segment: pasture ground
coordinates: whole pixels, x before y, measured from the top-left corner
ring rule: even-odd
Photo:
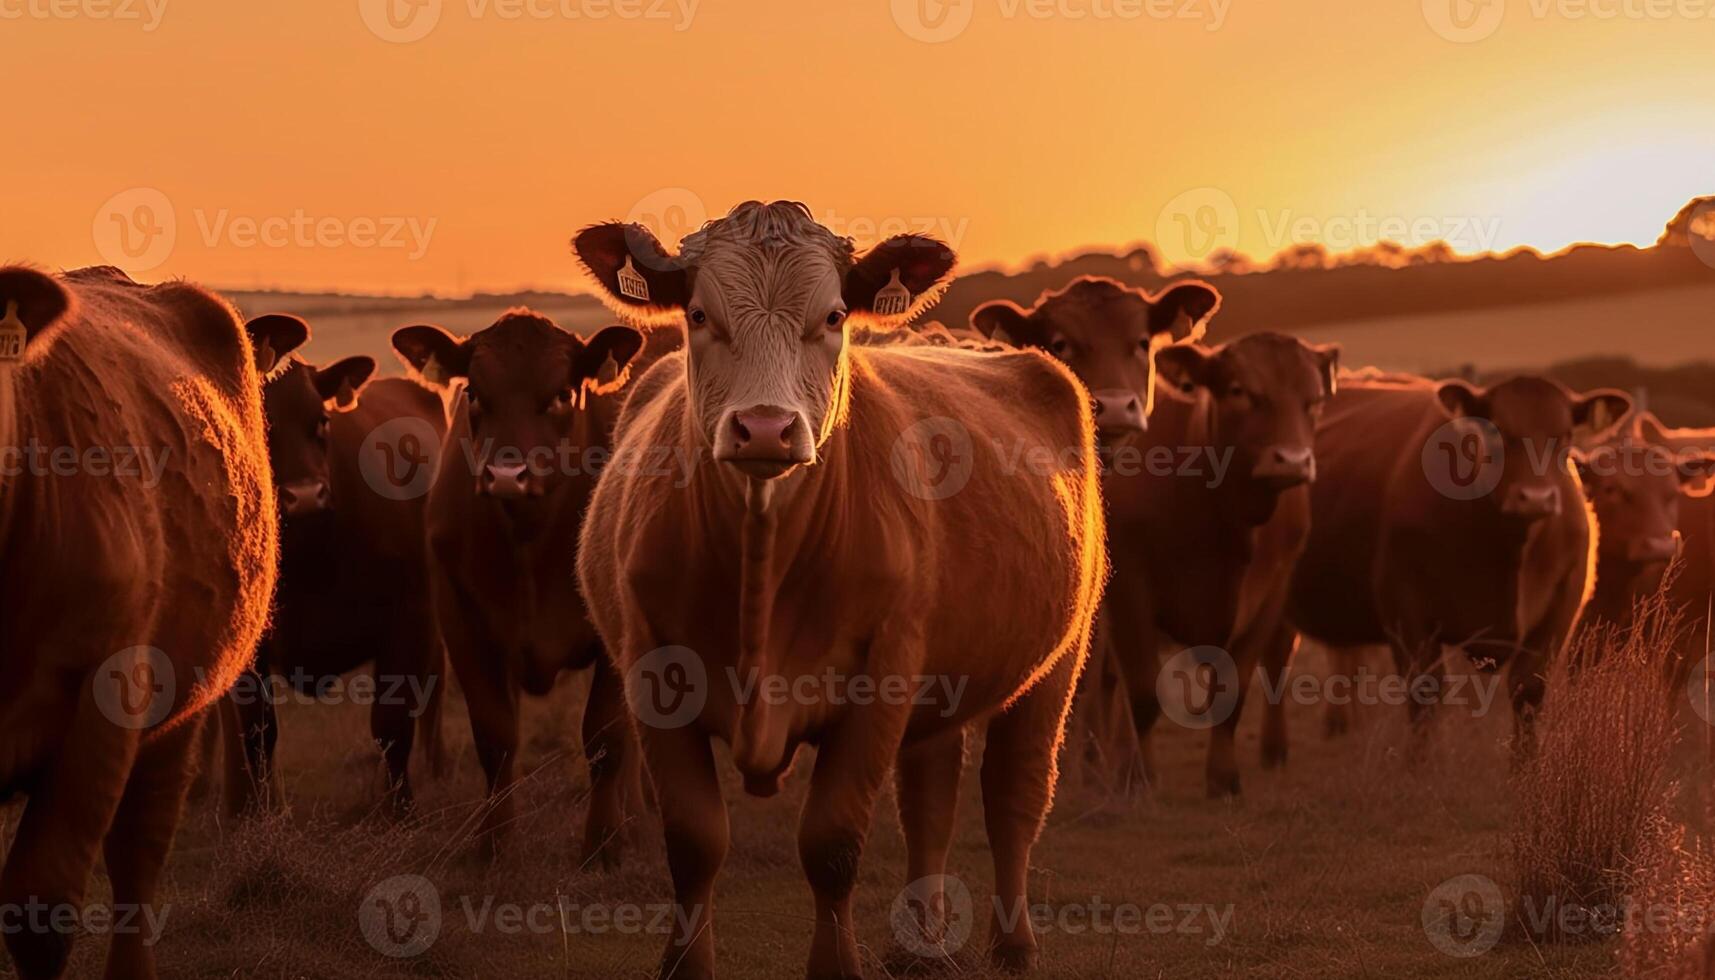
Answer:
[[[1042,934],[1041,978],[1366,977],[1388,978],[1595,977],[1613,974],[1616,942],[1545,948],[1511,936],[1477,959],[1452,958],[1431,945],[1421,921],[1426,900],[1439,883],[1465,873],[1487,875],[1506,887],[1510,719],[1504,707],[1481,719],[1445,711],[1421,764],[1407,766],[1403,709],[1384,705],[1362,709],[1358,731],[1338,741],[1323,740],[1320,707],[1291,705],[1292,759],[1285,771],[1263,772],[1257,764],[1258,704],[1240,729],[1245,797],[1213,802],[1202,795],[1203,734],[1169,727],[1157,738],[1163,783],[1151,799],[1128,803],[1065,787],[1035,854],[1031,897],[1057,909],[1126,904],[1230,908],[1229,931],[1217,939],[1206,917],[1194,931],[1125,928],[1083,929],[1078,918]],[[379,780],[363,708],[353,705],[287,705],[280,748],[291,811],[239,827],[224,823],[212,798],[192,805],[180,834],[163,898],[169,918],[158,952],[164,977],[647,977],[658,960],[662,938],[633,928],[588,935],[579,923],[631,904],[647,919],[671,896],[656,823],[643,828],[644,848],[617,874],[580,870],[576,842],[586,782],[577,734],[583,682],[575,678],[527,708],[522,821],[511,850],[492,869],[476,860],[466,837],[481,783],[462,703],[449,700],[445,727],[455,766],[445,780],[419,775],[420,816],[401,826],[374,813]],[[746,797],[726,772],[734,842],[720,883],[717,934],[724,977],[800,978],[809,943],[811,899],[798,867],[794,831],[810,760],[803,757],[783,796],[768,801]],[[903,848],[890,794],[881,804],[862,867],[857,920],[869,977],[901,976],[888,910],[904,881]],[[437,940],[418,956],[396,960],[377,953],[360,929],[360,908],[374,884],[397,874],[422,874],[438,890],[443,919]],[[990,874],[974,768],[968,765],[951,873],[970,884],[980,914],[971,947],[934,976],[993,977],[978,954],[986,928]],[[572,916],[537,916],[547,928],[508,935],[480,917],[486,903],[571,908]],[[1704,750],[1688,744],[1676,751],[1684,814],[1708,813]],[[72,976],[98,976],[104,941],[84,935],[76,947]],[[1707,736],[1688,710],[1686,743]],[[1306,654],[1296,669],[1319,673],[1318,657]],[[91,902],[106,895],[104,878],[92,887]],[[0,810],[10,830],[18,811]]]

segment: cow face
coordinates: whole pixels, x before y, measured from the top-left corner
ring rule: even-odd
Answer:
[[[1599,533],[1599,557],[1606,562],[1621,562],[1640,566],[1663,565],[1678,556],[1680,543],[1679,520],[1681,496],[1706,496],[1715,486],[1715,456],[1703,450],[1676,451],[1662,443],[1660,427],[1648,418],[1627,438],[1604,445],[1576,458],[1581,480],[1597,518]]]
[[[1168,347],[1155,354],[1164,381],[1186,395],[1196,395],[1201,388],[1212,401],[1212,443],[1234,448],[1233,470],[1264,490],[1275,493],[1316,480],[1315,427],[1327,399],[1335,392],[1339,352],[1337,345],[1312,346],[1293,337],[1262,332],[1210,350],[1194,345]]]
[[[1443,384],[1435,391],[1439,403],[1449,417],[1487,420],[1500,435],[1502,463],[1499,479],[1489,496],[1505,517],[1527,523],[1554,516],[1575,502],[1561,499],[1561,485],[1575,440],[1609,429],[1631,409],[1630,397],[1622,392],[1605,390],[1578,397],[1553,381],[1536,377],[1519,377],[1482,390],[1458,381]]]
[[[329,510],[333,504],[329,476],[329,411],[354,406],[358,391],[374,372],[377,363],[368,356],[350,357],[318,369],[290,355],[309,339],[309,327],[301,318],[283,314],[269,314],[250,320],[246,326],[258,371],[264,376],[263,399],[270,462],[282,511],[288,517],[303,517]]]
[[[1058,292],[1044,295],[1029,312],[1008,301],[991,302],[972,312],[972,327],[991,338],[1044,350],[1066,363],[1090,391],[1099,435],[1110,444],[1144,430],[1151,410],[1155,369],[1153,351],[1172,340],[1187,338],[1218,310],[1222,298],[1214,287],[1199,281],[1179,282],[1155,297],[1110,279],[1084,277]]]
[[[671,319],[684,323],[691,413],[715,459],[756,480],[769,480],[817,460],[820,448],[844,418],[849,377],[848,350],[852,316],[890,324],[909,320],[926,302],[956,261],[951,250],[937,240],[911,235],[892,238],[859,259],[851,242],[819,225],[802,204],[748,202],[684,239],[680,255],[671,255],[642,226],[611,224],[584,229],[573,246],[613,308],[632,319]]]
[[[441,388],[461,381],[471,444],[468,448],[479,494],[505,501],[544,496],[571,475],[571,468],[560,465],[563,450],[584,451],[592,446],[576,444],[575,427],[585,391],[603,394],[624,386],[626,367],[644,343],[641,333],[628,327],[608,327],[585,341],[535,313],[514,311],[480,332],[462,340],[433,325],[402,327],[391,340],[399,355],[430,384]]]

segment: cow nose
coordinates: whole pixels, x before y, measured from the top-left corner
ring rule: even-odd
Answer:
[[[1628,549],[1628,559],[1633,562],[1642,563],[1670,562],[1679,556],[1682,540],[1679,532],[1675,531],[1670,535],[1644,538],[1632,541]]]
[[[1522,486],[1514,486],[1505,498],[1502,509],[1507,514],[1532,520],[1555,516],[1560,512],[1560,497],[1558,488],[1553,486]]]
[[[1092,397],[1097,429],[1103,433],[1116,436],[1147,431],[1147,421],[1143,411],[1142,400],[1135,392],[1123,389],[1092,391]]]
[[[1316,478],[1316,463],[1313,448],[1306,446],[1275,445],[1264,452],[1253,470],[1254,477],[1277,489],[1284,489],[1314,482]]]
[[[525,465],[500,465],[491,463],[484,466],[481,486],[482,492],[497,499],[508,500],[523,498],[532,492],[532,481]]]
[[[326,510],[331,502],[331,495],[325,480],[301,480],[286,484],[280,488],[281,504],[287,516],[298,516],[315,513]]]
[[[715,455],[718,460],[735,464],[750,474],[763,478],[778,476],[798,464],[811,462],[813,449],[806,424],[799,413],[772,406],[759,406],[731,413],[717,441]]]

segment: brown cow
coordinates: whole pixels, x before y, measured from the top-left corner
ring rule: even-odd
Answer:
[[[914,896],[931,936],[937,932],[967,723],[988,724],[981,779],[995,874],[994,957],[1017,968],[1035,961],[1037,944],[1024,909],[1030,852],[1053,796],[1057,747],[1073,684],[1085,657],[1104,564],[1097,463],[1086,392],[1069,371],[1036,351],[989,353],[925,345],[856,346],[848,317],[898,322],[920,308],[955,262],[946,245],[913,235],[890,238],[859,259],[852,244],[816,223],[802,204],[747,202],[684,240],[682,254],[671,255],[641,226],[599,225],[580,232],[574,247],[615,308],[633,317],[684,322],[686,350],[660,361],[639,381],[617,431],[618,453],[665,446],[713,454],[682,484],[632,469],[601,482],[585,528],[578,570],[594,616],[625,676],[662,815],[677,908],[696,927],[668,941],[661,973],[697,979],[714,975],[713,886],[730,838],[710,740],[725,740],[750,793],[775,793],[802,744],[819,746],[797,843],[817,907],[808,976],[861,976],[851,898],[874,805],[894,765]],[[844,697],[820,684],[824,678],[882,694]]]
[[[424,540],[424,495],[436,466],[446,423],[440,396],[414,381],[394,377],[364,385],[377,366],[372,358],[357,355],[319,369],[293,356],[271,373],[264,387],[269,452],[281,508],[281,565],[274,618],[251,673],[228,695],[240,723],[239,740],[246,771],[227,785],[228,810],[236,813],[257,803],[256,789],[274,790],[273,754],[277,735],[273,685],[283,682],[305,695],[322,694],[343,675],[373,661],[372,735],[382,750],[388,773],[387,801],[396,813],[411,806],[409,762],[419,720],[437,766],[441,647],[429,602]],[[308,325],[296,317],[274,314],[256,318],[246,326],[255,345],[283,356],[309,339]]]
[[[150,908],[193,769],[191,752],[203,718],[248,663],[265,623],[276,570],[277,526],[256,365],[242,325],[229,305],[187,282],[142,287],[111,268],[85,269],[57,278],[17,266],[0,268],[0,433],[5,537],[0,567],[7,611],[0,626],[0,796],[29,795],[0,879],[0,906],[79,910],[97,857],[104,855],[116,908]],[[66,966],[73,935],[31,916],[4,937],[16,971],[24,978],[57,978]],[[106,966],[109,977],[154,977],[153,936],[140,929],[114,935]]]
[[[1658,591],[1669,564],[1681,553],[1682,498],[1706,497],[1715,487],[1715,454],[1708,451],[1709,441],[1690,447],[1675,446],[1673,438],[1650,413],[1639,413],[1618,437],[1604,442],[1577,459],[1580,476],[1595,512],[1599,531],[1595,589],[1586,615],[1591,620],[1628,625],[1636,601]]]
[[[1302,632],[1335,649],[1387,643],[1414,693],[1408,700],[1413,722],[1422,722],[1438,695],[1435,680],[1446,647],[1461,647],[1479,669],[1510,667],[1508,680],[1522,747],[1527,746],[1531,719],[1543,696],[1542,666],[1563,647],[1587,598],[1595,531],[1570,456],[1576,437],[1609,429],[1631,407],[1627,395],[1609,390],[1578,397],[1550,380],[1526,376],[1479,390],[1459,381],[1356,384],[1343,386],[1318,426],[1316,451],[1322,475],[1312,491],[1312,536],[1294,576],[1289,615]]]
[[[586,341],[529,310],[513,310],[486,329],[462,340],[435,326],[407,326],[393,334],[393,346],[404,360],[434,386],[462,382],[427,506],[431,593],[450,662],[461,684],[490,797],[479,832],[486,852],[494,857],[516,812],[520,693],[544,697],[565,670],[594,669],[582,730],[592,786],[583,844],[585,859],[615,865],[642,785],[620,679],[612,670],[571,575],[580,524],[605,458],[627,366],[645,339],[629,327],[609,327]]]

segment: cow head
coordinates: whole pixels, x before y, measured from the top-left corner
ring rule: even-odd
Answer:
[[[1155,367],[1151,356],[1162,344],[1189,337],[1220,308],[1221,296],[1213,286],[1200,281],[1180,282],[1154,296],[1107,278],[1082,277],[1057,292],[1044,294],[1028,312],[1007,300],[988,303],[973,311],[972,326],[992,339],[1043,349],[1067,364],[1091,392],[1098,430],[1105,442],[1112,443],[1145,429],[1151,408]]]
[[[635,320],[675,320],[685,326],[690,405],[697,428],[716,458],[752,479],[769,480],[816,461],[821,447],[844,418],[849,380],[848,347],[852,316],[892,324],[906,321],[927,303],[956,260],[952,251],[939,241],[910,234],[889,239],[859,258],[850,239],[839,237],[815,221],[806,207],[794,202],[748,202],[683,239],[681,254],[670,254],[647,229],[637,225],[605,224],[584,229],[574,239],[574,249],[617,313]]]
[[[258,368],[265,376],[263,394],[269,456],[282,510],[287,517],[302,517],[330,510],[333,504],[329,471],[329,412],[355,405],[358,392],[376,369],[376,362],[368,356],[348,357],[320,369],[289,355],[307,341],[310,328],[299,318],[283,314],[269,314],[252,319],[247,325]]]
[[[1624,392],[1605,390],[1579,396],[1548,379],[1527,376],[1510,379],[1484,390],[1459,381],[1445,382],[1435,391],[1439,404],[1450,418],[1486,421],[1500,439],[1501,473],[1489,496],[1506,518],[1528,523],[1556,515],[1575,503],[1560,498],[1564,475],[1575,441],[1611,429],[1631,409],[1631,400]]]
[[[1715,489],[1715,453],[1699,449],[1674,449],[1658,421],[1647,413],[1638,419],[1623,439],[1612,440],[1576,458],[1581,480],[1597,517],[1599,532],[1598,556],[1602,561],[1643,566],[1664,565],[1678,556],[1680,500],[1682,496],[1705,496]]]
[[[1193,344],[1161,349],[1154,357],[1164,382],[1186,396],[1206,392],[1211,408],[1211,444],[1234,449],[1232,471],[1265,492],[1275,493],[1316,480],[1315,428],[1325,403],[1335,392],[1339,350],[1335,345],[1313,346],[1291,336],[1261,332],[1209,350]]]
[[[624,386],[627,366],[644,343],[641,333],[623,325],[605,328],[586,341],[531,311],[513,310],[486,329],[462,339],[434,325],[403,327],[392,336],[394,350],[430,385],[443,388],[462,381],[477,493],[503,501],[545,496],[571,473],[557,463],[562,447],[585,451],[591,446],[575,446],[574,428],[587,391],[602,394]]]

